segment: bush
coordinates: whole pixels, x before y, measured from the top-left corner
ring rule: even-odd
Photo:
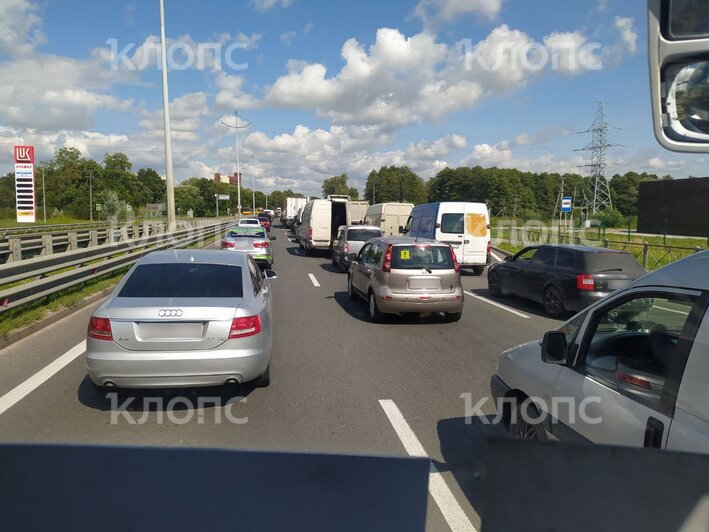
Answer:
[[[621,212],[614,208],[609,208],[604,210],[598,214],[598,218],[600,222],[601,227],[608,227],[612,228],[625,227],[627,226],[625,218]]]

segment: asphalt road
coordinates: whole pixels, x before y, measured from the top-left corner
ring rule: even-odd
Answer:
[[[559,323],[544,317],[540,308],[518,300],[487,300],[486,278],[464,275],[465,308],[461,322],[447,325],[439,315],[425,318],[395,318],[384,324],[369,323],[365,301],[349,301],[346,291],[346,275],[333,270],[328,256],[304,257],[282,228],[273,229],[276,279],[272,281],[275,329],[271,371],[272,383],[269,388],[204,389],[161,392],[121,393],[114,405],[97,395],[87,377],[82,356],[74,348],[84,340],[88,318],[96,305],[85,309],[0,352],[0,442],[55,442],[234,448],[387,455],[427,454],[433,462],[431,482],[437,497],[429,496],[428,531],[469,530],[480,529],[480,475],[486,438],[505,435],[504,431],[475,416],[467,425],[464,394],[469,394],[472,404],[489,395],[489,381],[500,353],[509,347],[538,338]],[[206,406],[201,420],[195,411],[198,397],[219,397],[222,403],[238,395],[245,397],[228,409],[244,423],[225,422],[225,407]],[[163,410],[149,407],[147,399],[189,397],[193,404],[168,415]],[[111,407],[132,400],[124,416]],[[489,416],[496,412],[490,401],[483,411]]]

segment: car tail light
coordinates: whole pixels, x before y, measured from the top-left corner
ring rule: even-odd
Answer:
[[[312,240],[313,234],[313,228],[311,227],[309,227],[308,232],[308,239],[311,240]]]
[[[577,287],[579,290],[592,291],[595,289],[595,280],[593,276],[589,274],[578,274],[577,277]]]
[[[235,244],[234,242],[226,241],[222,241],[221,247],[224,249],[225,248],[235,248]]]
[[[460,272],[460,265],[457,259],[457,257],[454,250],[452,246],[450,246],[449,245],[452,258],[454,264],[454,268],[456,273]]]
[[[253,245],[254,248],[266,248],[270,247],[270,244],[267,242],[255,242]]]
[[[343,251],[345,254],[349,253],[349,244],[347,243],[345,243],[343,247]]]
[[[234,339],[247,337],[259,334],[261,331],[260,317],[258,315],[254,316],[234,318],[231,327],[229,335],[229,339]]]
[[[113,340],[110,322],[109,318],[100,318],[92,316],[88,326],[88,336],[95,339],[106,340]]]
[[[619,381],[627,383],[646,389],[650,390],[651,388],[650,382],[644,378],[638,377],[621,372],[618,372],[617,377]]]
[[[392,245],[388,243],[387,249],[385,255],[384,262],[382,267],[382,271],[387,273],[391,271],[392,253]]]

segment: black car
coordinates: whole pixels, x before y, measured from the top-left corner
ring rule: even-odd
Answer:
[[[526,248],[502,262],[491,267],[488,273],[488,284],[490,295],[497,297],[513,295],[544,304],[544,311],[551,317],[559,317],[566,311],[577,312],[618,289],[627,287],[636,278],[642,275],[646,272],[630,253],[602,248],[571,245],[540,245]]]

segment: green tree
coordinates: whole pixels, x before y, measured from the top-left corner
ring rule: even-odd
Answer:
[[[429,193],[427,187],[422,178],[413,172],[409,167],[384,166],[377,170],[371,170],[365,185],[365,199],[371,203],[395,202],[416,203],[426,203]]]
[[[144,168],[137,171],[136,175],[137,179],[143,184],[150,194],[150,199],[149,203],[164,203],[166,200],[166,186],[165,182],[155,170],[151,168]]]
[[[349,195],[351,199],[355,200],[358,199],[359,193],[356,187],[350,187],[348,184],[348,174],[344,173],[324,180],[322,187],[322,192],[323,198],[333,195]]]

